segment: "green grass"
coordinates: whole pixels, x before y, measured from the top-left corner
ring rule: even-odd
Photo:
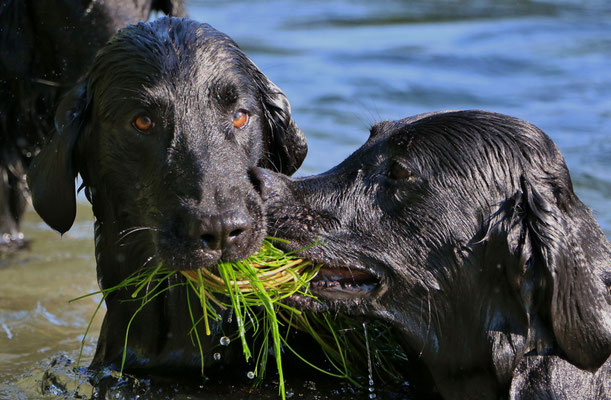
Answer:
[[[121,373],[125,364],[127,344],[132,321],[146,305],[169,289],[178,286],[188,287],[185,303],[193,325],[188,334],[199,351],[201,363],[201,374],[204,375],[204,353],[212,349],[203,348],[201,335],[211,335],[211,321],[221,321],[220,312],[232,308],[238,332],[233,336],[241,341],[245,361],[254,360],[254,370],[255,384],[259,384],[265,375],[269,352],[272,347],[279,378],[279,393],[282,399],[286,399],[286,393],[282,360],[282,348],[287,349],[308,365],[326,374],[349,381],[358,386],[360,382],[367,382],[368,368],[363,356],[367,351],[363,333],[362,322],[353,318],[339,315],[305,313],[283,304],[282,300],[296,293],[309,297],[308,283],[316,274],[320,267],[297,257],[294,252],[285,253],[274,246],[273,242],[281,239],[268,238],[257,253],[247,259],[231,263],[220,263],[214,268],[180,272],[160,266],[150,267],[137,272],[116,286],[80,297],[71,301],[96,294],[102,294],[102,299],[90,321],[83,338],[79,360],[92,321],[104,300],[109,294],[118,290],[131,290],[131,301],[139,302],[139,306],[129,322],[125,334]],[[376,375],[388,382],[400,376],[401,364],[406,360],[389,327],[381,323],[374,322],[369,324],[368,332],[371,357]],[[291,329],[298,329],[311,335],[324,353],[330,367],[324,368],[313,364],[292,349],[287,340]],[[176,274],[182,274],[186,279],[170,284],[169,278]],[[199,304],[191,304],[190,292],[195,294]],[[195,307],[201,308],[201,317],[196,318]]]

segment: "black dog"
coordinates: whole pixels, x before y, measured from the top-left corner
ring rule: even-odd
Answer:
[[[75,175],[79,173],[96,218],[95,237],[98,280],[102,289],[114,286],[143,266],[164,265],[181,271],[244,258],[259,248],[265,234],[264,210],[258,189],[249,176],[250,169],[258,164],[290,175],[298,168],[307,152],[305,138],[292,119],[287,98],[240,50],[230,38],[207,25],[184,19],[163,18],[150,23],[142,23],[124,28],[97,54],[85,83],[77,87],[60,104],[57,117],[58,132],[33,161],[28,176],[35,209],[50,226],[63,233],[69,229],[75,217]],[[170,289],[145,307],[131,325],[126,370],[144,369],[161,371],[165,374],[199,367],[201,358],[188,333],[193,325],[185,303],[187,296],[183,287]],[[123,352],[123,342],[127,324],[139,304],[130,301],[129,290],[114,293],[106,298],[107,311],[92,366],[119,366]],[[205,337],[204,348],[209,349],[218,344],[220,331],[218,325],[211,336]],[[212,352],[206,351],[206,364],[213,365]],[[170,286],[181,278],[175,277],[165,283]],[[232,359],[224,354],[221,363]]]
[[[590,213],[573,192],[568,170],[558,149],[543,132],[522,120],[477,110],[426,114],[394,122],[375,124],[368,142],[340,165],[321,175],[296,180],[259,170],[256,174],[268,199],[269,234],[289,239],[294,250],[318,241],[322,243],[301,254],[325,266],[311,287],[322,303],[304,297],[293,300],[306,310],[327,310],[385,320],[396,327],[419,377],[415,379],[428,394],[437,391],[445,399],[608,399],[610,394],[609,356],[611,349],[611,246]]]
[[[128,24],[148,19],[153,10],[159,10],[171,15],[185,16],[183,0],[124,0],[86,1],[64,0],[49,1],[29,0],[5,0],[0,3],[0,248],[14,248],[23,244],[23,236],[20,231],[19,222],[25,208],[28,195],[25,183],[25,174],[31,158],[53,131],[53,117],[61,96],[69,90],[86,70],[98,49],[119,29]]]

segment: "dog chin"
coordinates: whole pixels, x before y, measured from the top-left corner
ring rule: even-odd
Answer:
[[[178,271],[183,270],[194,270],[202,268],[212,268],[222,260],[222,250],[205,250],[200,247],[188,246],[184,242],[174,241],[168,241],[161,239],[156,246],[157,254],[164,267]]]
[[[311,295],[295,294],[282,301],[287,305],[303,311],[318,313],[331,312],[354,316],[374,316],[373,307],[372,303],[378,298],[375,293],[370,295],[359,297],[337,296],[337,293],[326,293],[322,291],[315,292],[311,290]]]

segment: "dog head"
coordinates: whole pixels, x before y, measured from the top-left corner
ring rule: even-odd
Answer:
[[[293,298],[293,302],[308,310],[333,311],[385,320],[395,325],[412,359],[424,362],[441,394],[453,398],[472,398],[474,392],[493,397],[507,390],[514,368],[525,353],[558,354],[581,368],[596,369],[609,357],[611,342],[609,243],[588,210],[573,193],[570,175],[556,146],[542,131],[524,121],[493,113],[470,111],[427,114],[374,126],[366,144],[338,166],[318,176],[294,180],[258,169],[256,174],[268,203],[269,234],[290,240],[292,251],[319,242],[300,254],[324,266],[310,288],[321,302],[306,298]]]
[[[129,26],[118,33],[99,51],[84,82],[69,93],[59,106],[56,119],[57,132],[33,161],[28,177],[35,209],[50,226],[62,233],[69,229],[75,217],[75,176],[80,173],[100,229],[112,229],[115,236],[108,241],[111,248],[118,238],[136,232],[148,236],[142,241],[154,244],[153,254],[168,268],[189,269],[244,258],[258,249],[265,233],[262,204],[256,188],[249,177],[249,169],[256,165],[268,167],[289,175],[299,167],[307,151],[305,138],[292,119],[289,104],[285,96],[248,58],[230,38],[205,24],[179,18],[162,18],[152,22]]]

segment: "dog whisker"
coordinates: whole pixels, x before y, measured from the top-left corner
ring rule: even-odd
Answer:
[[[120,232],[119,233],[119,237],[116,242],[116,243],[120,243],[122,241],[127,237],[132,234],[143,231],[160,231],[157,229],[145,226],[141,226],[139,227],[134,227],[126,229]]]

